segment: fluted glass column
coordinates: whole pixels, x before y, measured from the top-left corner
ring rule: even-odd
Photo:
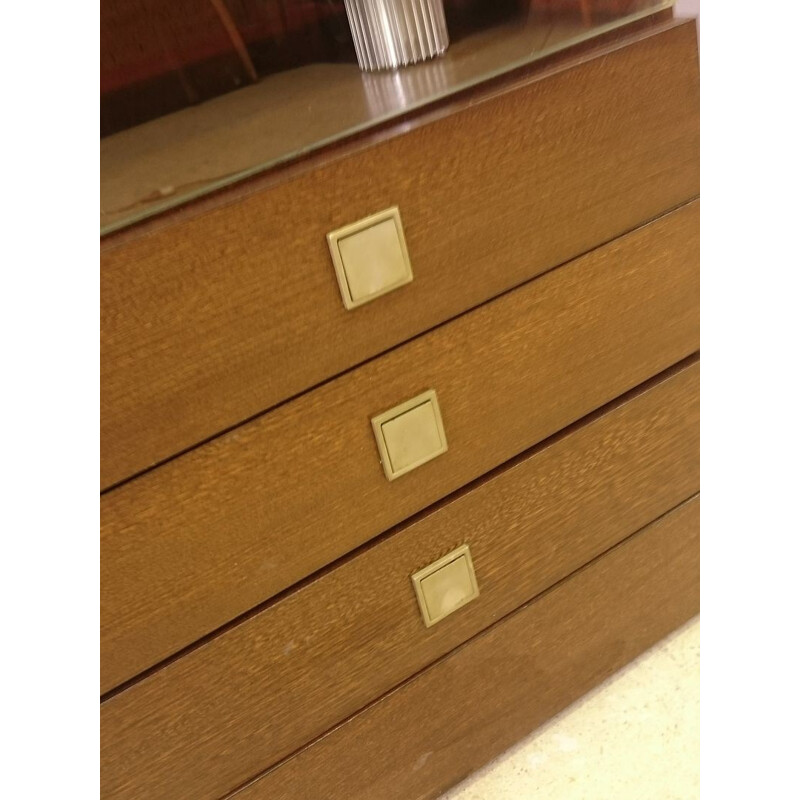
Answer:
[[[367,71],[395,68],[431,58],[444,52],[449,42],[442,0],[344,0],[360,68]]]

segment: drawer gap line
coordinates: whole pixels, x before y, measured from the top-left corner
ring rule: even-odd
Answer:
[[[101,695],[100,704],[106,702],[220,636],[281,601],[291,594],[318,580],[399,532],[477,488],[507,470],[512,469],[523,461],[552,446],[581,428],[589,426],[601,417],[643,395],[689,366],[699,362],[699,352],[690,355],[602,406],[592,411],[527,449],[521,452],[381,533],[250,609],[235,617],[197,640]]]
[[[420,676],[454,656],[472,643],[489,634],[493,629],[511,619],[559,588],[564,584],[595,565],[613,552],[629,543],[650,527],[658,524],[668,516],[699,498],[700,492],[695,492],[668,510],[575,570],[560,579],[549,587],[498,619],[476,634],[406,678],[395,686],[291,753],[244,782],[228,793],[222,796],[219,800],[233,800],[235,796],[268,774],[281,767],[304,751],[320,742],[345,724],[369,711],[373,707],[406,686]]]
[[[491,297],[396,344],[379,353],[367,358],[260,411],[188,446],[177,452],[101,489],[100,497],[177,459],[207,444],[257,420],[308,393],[316,390],[439,329],[457,321],[462,317],[503,298],[510,293],[522,288],[579,259],[583,258],[621,238],[643,229],[674,212],[699,200],[699,196],[695,196],[650,218],[634,227],[598,244],[593,247],[551,267],[542,272]]]

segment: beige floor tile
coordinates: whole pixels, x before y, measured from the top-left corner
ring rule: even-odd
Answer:
[[[700,736],[699,713],[700,673],[699,665],[700,623],[696,618],[531,735],[443,796],[441,800],[610,800],[693,800],[699,797],[699,766]]]

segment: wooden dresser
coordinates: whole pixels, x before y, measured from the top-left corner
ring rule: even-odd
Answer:
[[[101,727],[102,793],[107,800],[368,800],[434,798],[640,654],[699,611],[699,82],[695,23],[659,16],[492,80],[102,239]]]

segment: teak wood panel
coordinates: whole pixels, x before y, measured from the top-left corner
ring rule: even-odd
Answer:
[[[696,351],[699,347],[698,234],[699,203],[693,203],[440,327],[101,497],[101,684],[104,692],[175,652],[593,410]],[[429,389],[436,389],[450,450],[392,483],[384,478],[369,418]]]
[[[699,489],[699,361],[674,369],[564,435],[254,616],[102,704],[103,797],[213,800],[296,749],[693,494]],[[409,576],[460,544],[469,543],[481,596],[430,630],[423,625]]]
[[[645,30],[677,24],[670,8],[613,27],[603,26],[588,32],[575,17],[533,14],[521,26],[498,25],[478,36],[460,37],[459,45],[448,49],[446,59],[435,59],[408,70],[370,76],[369,82],[385,100],[392,95],[387,114],[376,117],[364,91],[364,82],[358,67],[319,62],[309,70],[291,70],[271,75],[253,85],[116,135],[101,139],[101,236],[123,228],[138,235],[152,225],[171,224],[188,216],[194,216],[287,177],[287,170],[307,169],[319,162],[380,141],[432,121],[498,89],[506,90],[514,83],[555,70],[587,53],[591,58],[624,45]],[[410,104],[402,102],[410,90],[415,100]],[[158,191],[159,187],[173,187],[169,195]]]
[[[409,800],[436,797],[515,743],[699,612],[699,497],[677,508],[558,586],[442,660],[234,795],[235,800]]]
[[[426,125],[365,148],[352,150],[262,190],[192,218],[105,240],[101,253],[101,485],[106,488],[425,330],[696,196],[699,192],[698,72],[694,23],[638,34],[633,43],[594,59],[586,57],[498,94],[498,89]],[[413,283],[352,312],[343,309],[325,239],[327,232],[393,205],[400,206],[414,273]]]

